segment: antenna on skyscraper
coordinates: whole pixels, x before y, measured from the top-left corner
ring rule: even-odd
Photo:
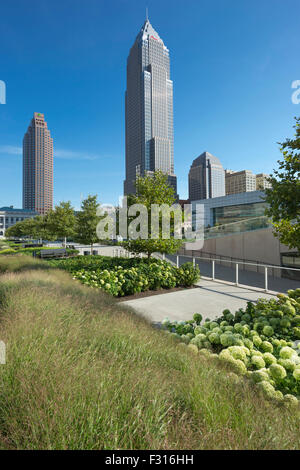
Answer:
[[[146,19],[148,22],[148,7],[146,7]]]

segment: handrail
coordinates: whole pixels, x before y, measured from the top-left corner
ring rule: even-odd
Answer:
[[[258,267],[264,267],[271,268],[284,269],[300,271],[300,268],[292,268],[283,266],[275,265],[271,265],[255,263],[246,262],[242,260],[238,261],[221,259],[222,258],[209,258],[197,256],[182,254],[178,254],[180,255],[172,255],[174,256],[178,256],[194,258],[212,261],[218,261],[231,263],[238,264],[248,265]]]

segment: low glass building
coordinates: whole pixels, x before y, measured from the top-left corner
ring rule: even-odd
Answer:
[[[265,219],[262,224],[265,225],[266,219],[264,214],[268,204],[264,202],[264,191],[252,191],[250,192],[246,192],[207,199],[203,199],[195,201],[191,201],[192,207],[193,228],[199,228],[203,223],[205,228],[210,227],[222,226],[228,224],[232,224],[253,220],[253,227],[261,228],[257,222],[258,219]],[[204,220],[203,217],[203,211],[204,213]]]

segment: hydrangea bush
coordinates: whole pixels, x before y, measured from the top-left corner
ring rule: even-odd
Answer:
[[[163,328],[190,348],[201,353],[205,351],[209,354],[217,357],[221,362],[226,364],[237,374],[243,375],[257,385],[267,398],[282,402],[288,405],[297,404],[300,397],[300,289],[287,291],[287,295],[278,294],[276,298],[269,300],[261,299],[255,304],[248,302],[246,309],[240,309],[233,314],[228,310],[224,310],[222,316],[215,321],[207,320],[203,321],[201,314],[195,314],[192,320],[184,322],[170,322],[167,318],[163,322]]]
[[[131,295],[148,290],[168,289],[180,286],[191,286],[200,279],[200,275],[199,266],[193,267],[192,263],[185,263],[179,268],[171,265],[167,262],[155,259],[146,259],[136,258],[126,259],[95,256],[82,256],[71,259],[48,261],[54,266],[68,270],[74,278],[89,286],[102,289],[117,297]]]

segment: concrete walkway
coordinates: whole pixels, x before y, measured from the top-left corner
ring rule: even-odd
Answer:
[[[190,289],[158,295],[151,296],[129,301],[123,301],[121,306],[126,305],[133,308],[136,312],[141,314],[153,323],[160,323],[164,318],[168,317],[171,321],[190,320],[194,313],[201,313],[204,319],[207,318],[214,319],[222,315],[222,311],[227,308],[233,312],[241,308],[246,307],[248,301],[256,302],[258,298],[274,298],[274,295],[267,294],[253,290],[207,280],[202,279],[197,288]]]
[[[273,273],[279,274],[279,270],[269,268],[268,273],[268,290],[284,293],[289,289],[295,289],[300,287],[300,281],[279,277],[275,277]],[[260,272],[250,271],[242,269],[244,264],[241,262],[239,266],[239,283],[247,286],[251,286],[264,289],[264,274]],[[222,260],[222,264],[216,263],[215,266],[215,279],[224,281],[235,282],[235,263],[229,264]],[[196,262],[200,268],[201,276],[212,277],[212,263],[209,261],[204,261],[196,258]],[[191,258],[186,256],[180,255],[179,260],[180,265],[188,261],[191,261]],[[176,255],[168,255],[167,257],[171,262],[176,263]],[[256,269],[254,265],[252,269]]]

